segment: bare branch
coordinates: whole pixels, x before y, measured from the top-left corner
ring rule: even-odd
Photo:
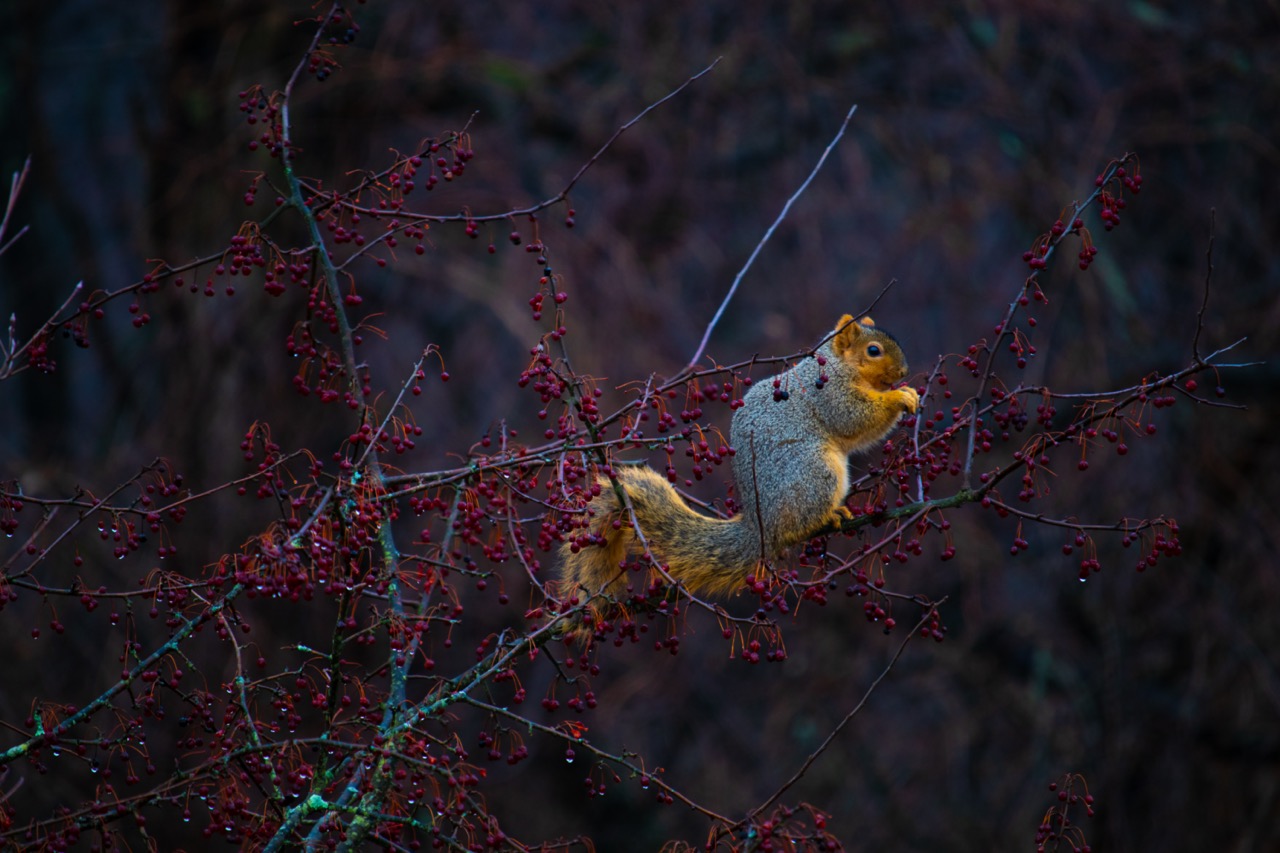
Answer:
[[[0,255],[2,255],[20,238],[28,231],[28,227],[24,226],[11,238],[6,241],[5,238],[17,200],[30,171],[32,157],[28,156],[25,161],[21,170],[13,174],[3,217],[0,221]]]
[[[872,695],[892,670],[905,651],[906,647],[930,619],[931,611],[944,604],[947,599],[945,597],[930,604],[921,618],[912,629],[903,639],[895,652],[880,673],[868,687],[859,701],[831,731],[819,746],[814,749],[794,774],[763,802],[752,810],[744,820],[733,825],[730,830],[742,827],[759,815],[779,799],[804,776],[809,769],[828,748],[835,739],[866,705]]]
[[[844,133],[857,108],[855,103],[849,110],[835,135],[826,147],[808,176],[786,202],[781,211],[759,241],[743,266],[736,275],[728,291],[709,324],[693,356],[689,359],[684,372],[692,371],[702,358],[712,333],[736,292],[742,280],[770,238],[788,214],[793,205],[809,186]]]
[[[1215,239],[1215,227],[1216,209],[1210,207],[1208,244],[1205,255],[1206,269],[1201,304],[1196,315],[1196,328],[1192,343],[1192,354],[1198,363],[1200,359],[1199,346],[1204,327],[1204,316],[1207,309],[1210,293],[1212,275],[1214,270],[1213,257],[1213,251]]]

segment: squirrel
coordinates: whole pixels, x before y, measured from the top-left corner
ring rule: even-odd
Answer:
[[[628,589],[627,556],[647,548],[669,577],[693,593],[725,593],[740,589],[762,561],[812,537],[817,531],[851,517],[844,503],[849,486],[848,455],[873,448],[892,431],[903,414],[917,412],[920,397],[912,387],[893,388],[909,371],[899,342],[867,317],[857,320],[845,313],[830,336],[809,356],[771,380],[754,383],[731,420],[730,436],[740,513],[728,519],[710,518],[689,508],[666,477],[646,466],[626,467],[615,475],[631,503],[644,545],[631,524],[631,515],[606,477],[599,478],[601,492],[586,505],[595,542],[567,541],[561,546],[563,594],[588,598],[602,592],[617,597]]]

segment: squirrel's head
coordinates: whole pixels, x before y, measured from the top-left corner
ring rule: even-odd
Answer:
[[[861,380],[878,390],[887,390],[906,377],[908,370],[907,362],[901,347],[892,335],[877,327],[868,315],[856,321],[851,315],[845,313],[836,325],[834,337],[831,344],[833,353],[850,367]]]

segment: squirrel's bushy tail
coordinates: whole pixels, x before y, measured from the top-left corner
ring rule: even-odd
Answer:
[[[760,534],[754,523],[739,515],[727,520],[707,517],[690,509],[665,477],[647,466],[624,469],[617,475],[630,500],[645,543],[658,562],[665,565],[667,573],[694,593],[723,593],[737,590],[761,559]],[[590,544],[579,546],[567,543],[561,548],[563,584],[560,595],[585,600],[601,591],[617,596],[627,588],[628,572],[621,566],[630,554],[638,554],[644,549],[630,522],[630,515],[607,480],[602,480],[602,493],[588,505],[593,514],[589,530],[605,537],[606,545]],[[614,521],[622,525],[615,530]]]

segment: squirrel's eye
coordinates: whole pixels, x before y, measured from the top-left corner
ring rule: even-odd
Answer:
[[[869,344],[866,351],[869,356],[874,357],[879,357],[881,354],[881,348],[876,344]]]

